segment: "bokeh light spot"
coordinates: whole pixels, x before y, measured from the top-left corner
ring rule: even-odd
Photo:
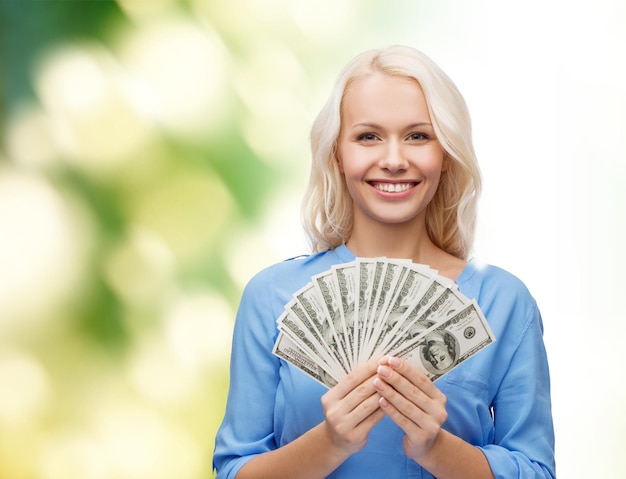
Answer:
[[[166,299],[168,290],[172,287],[175,264],[173,256],[170,250],[158,236],[140,228],[131,229],[129,236],[117,245],[105,263],[105,276],[108,283],[118,295],[131,305],[139,307],[157,305],[160,299]]]
[[[74,292],[86,265],[85,259],[89,246],[89,234],[87,226],[71,203],[46,181],[40,178],[6,170],[0,170],[0,267],[0,332],[26,334],[32,332],[30,326],[43,326],[42,321],[51,317],[50,313]]]
[[[13,111],[8,120],[6,139],[8,156],[19,165],[29,168],[38,169],[44,169],[51,165],[58,156],[57,146],[54,139],[52,122],[46,112],[37,105],[31,104],[22,104]]]
[[[214,362],[228,356],[230,350],[234,313],[225,299],[215,293],[206,291],[188,294],[182,297],[174,304],[166,318],[165,326],[168,341],[172,350],[183,364],[193,371],[201,371]]]
[[[309,39],[314,39],[320,43],[331,44],[340,39],[345,39],[354,26],[354,21],[357,17],[358,8],[357,3],[352,0],[337,1],[333,0],[319,0],[315,2],[304,2],[296,0],[285,0],[286,6],[293,21]]]
[[[137,389],[141,393],[147,397],[160,403],[179,403],[189,396],[194,386],[196,377],[178,361],[176,357],[161,338],[143,338],[134,352],[129,367],[129,377],[131,382]]]
[[[172,176],[166,184],[138,199],[138,204],[132,207],[132,218],[137,227],[150,231],[162,239],[178,260],[187,260],[211,248],[215,240],[224,232],[225,226],[229,223],[234,210],[234,204],[229,191],[220,178],[207,171],[199,172],[186,171]]]
[[[0,395],[0,423],[12,425],[27,422],[35,422],[39,413],[43,412],[50,394],[50,384],[48,376],[41,364],[33,357],[22,352],[12,351],[5,351],[0,354],[0,383],[4,392]]]
[[[43,105],[52,120],[53,136],[60,152],[87,171],[104,172],[118,167],[150,139],[151,126],[136,110],[130,96],[130,83],[110,51],[101,45],[92,43],[76,43],[58,47],[50,52],[39,65],[36,80],[38,94]]]
[[[167,422],[161,417],[143,408],[128,405],[118,407],[112,406],[102,411],[96,422],[97,435],[101,439],[110,466],[113,471],[112,477],[123,479],[165,479],[195,477],[200,471],[200,462],[201,456],[196,443],[182,430],[173,424]]]
[[[42,479],[108,479],[112,477],[112,472],[108,465],[103,445],[93,438],[81,432],[73,431],[63,431],[47,436],[42,442],[40,449],[40,459],[38,463],[38,476]]]
[[[121,58],[131,76],[144,93],[146,112],[168,130],[184,137],[206,136],[221,117],[221,103],[224,99],[224,81],[225,69],[223,47],[219,38],[215,33],[187,19],[170,16],[165,20],[152,22],[143,26],[123,40],[121,50]]]

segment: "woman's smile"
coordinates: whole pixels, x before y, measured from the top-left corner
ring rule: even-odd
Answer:
[[[419,183],[415,182],[400,183],[394,182],[368,181],[368,183],[376,189],[383,192],[388,193],[400,193],[408,191],[410,189],[415,187]]]

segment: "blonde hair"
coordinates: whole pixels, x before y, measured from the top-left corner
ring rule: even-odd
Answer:
[[[447,158],[447,169],[442,174],[437,191],[427,208],[426,223],[428,234],[433,243],[445,251],[462,259],[466,259],[472,247],[476,218],[476,206],[481,187],[480,172],[472,144],[470,116],[464,99],[452,81],[431,59],[416,49],[405,46],[393,46],[382,49],[366,51],[349,62],[340,74],[328,100],[319,113],[312,126],[311,135],[312,162],[309,182],[302,207],[303,225],[313,251],[335,248],[349,239],[353,225],[353,203],[336,160],[337,139],[340,131],[342,102],[346,91],[354,81],[378,72],[387,75],[412,79],[418,82],[425,96],[434,130]]]

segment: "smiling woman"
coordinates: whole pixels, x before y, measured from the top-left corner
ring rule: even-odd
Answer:
[[[313,166],[303,212],[314,253],[272,265],[251,278],[242,296],[233,336],[230,388],[225,416],[217,437],[213,464],[220,479],[273,478],[439,478],[538,477],[554,479],[554,440],[550,402],[549,375],[540,314],[533,297],[518,279],[501,269],[466,260],[471,246],[480,178],[472,144],[469,116],[461,95],[445,74],[429,59],[414,48],[395,46],[359,54],[341,73],[330,98],[312,126]],[[312,352],[312,357],[341,356],[341,347],[331,340],[317,346],[306,336],[321,337],[326,325],[322,306],[309,324],[294,307],[279,315],[296,291],[316,293],[306,286],[310,280],[359,258],[390,258],[429,265],[481,309],[497,339],[496,344],[450,370],[460,351],[452,334],[425,332],[425,368],[447,373],[434,383],[412,363],[389,355],[354,361],[328,390],[299,369],[273,353],[280,324],[301,323],[304,337],[293,333],[294,350]],[[368,302],[367,273],[361,273],[350,300],[339,285],[331,304],[355,304],[355,309]],[[392,294],[395,289],[387,272],[378,272],[373,281]],[[383,311],[373,307],[366,320],[380,328],[386,319]],[[341,329],[341,323],[329,320],[329,329]],[[439,305],[443,297],[432,292],[433,304]],[[373,300],[387,303],[377,293]],[[466,338],[474,335],[467,327]]]
[[[346,66],[338,79],[334,90],[315,121],[311,134],[314,166],[305,199],[306,216],[304,226],[314,251],[334,247],[346,241],[352,230],[352,199],[340,185],[344,182],[335,153],[348,125],[342,115],[351,113],[346,106],[350,99],[362,89],[364,82],[380,82],[403,86],[401,92],[387,91],[381,84],[377,90],[367,91],[367,102],[377,101],[376,115],[388,115],[378,120],[365,118],[349,121],[366,123],[355,134],[371,134],[370,141],[377,136],[367,129],[370,122],[389,121],[390,109],[386,109],[386,102],[394,100],[394,106],[404,111],[405,123],[394,128],[405,128],[405,141],[411,136],[410,142],[443,148],[446,158],[441,168],[446,170],[428,207],[427,226],[431,240],[454,256],[465,257],[471,245],[474,231],[477,199],[481,189],[481,179],[472,143],[469,114],[464,99],[452,81],[432,60],[418,51],[405,47],[396,47],[386,55],[377,56],[375,51],[364,52]],[[372,115],[364,104],[359,104],[359,115]],[[412,64],[402,64],[402,54],[412,56]],[[413,107],[407,106],[412,95],[414,100]],[[329,188],[328,194],[323,194],[325,186]]]

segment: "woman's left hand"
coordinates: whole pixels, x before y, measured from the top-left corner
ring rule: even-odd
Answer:
[[[379,402],[382,409],[405,433],[404,444],[404,451],[407,456],[418,462],[430,452],[440,436],[442,425],[447,420],[446,403],[446,397],[433,383],[428,377],[414,367],[399,358],[386,356],[379,361],[378,373],[374,381],[375,388],[381,397]]]

